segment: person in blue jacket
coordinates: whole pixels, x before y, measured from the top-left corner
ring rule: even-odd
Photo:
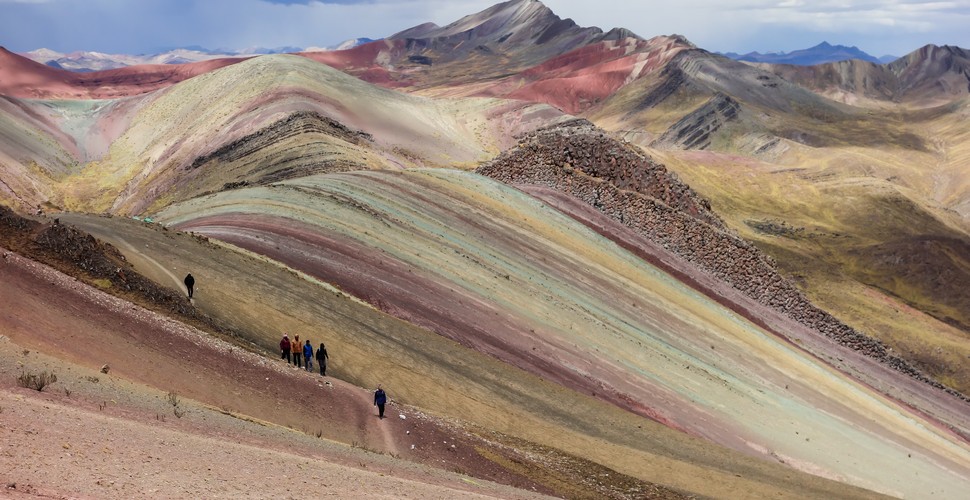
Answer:
[[[313,349],[311,344],[309,340],[307,340],[303,347],[303,354],[305,362],[305,369],[308,371],[312,371],[313,365]]]
[[[379,413],[379,418],[382,419],[384,418],[385,405],[387,400],[386,394],[382,388],[382,385],[379,384],[374,394],[374,404],[378,407]]]

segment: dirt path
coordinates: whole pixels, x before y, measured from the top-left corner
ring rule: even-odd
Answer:
[[[24,346],[79,363],[99,362],[89,366],[95,369],[106,363],[112,372],[129,379],[164,389],[176,387],[183,396],[228,409],[246,408],[248,413],[258,418],[275,421],[311,432],[319,431],[331,439],[357,441],[375,449],[392,448],[393,437],[373,415],[372,407],[360,388],[330,377],[326,379],[317,374],[238,348],[179,323],[83,285],[58,272],[11,254],[0,271],[4,285],[0,298],[8,307],[3,320],[5,333]],[[66,292],[46,294],[23,293],[35,287],[31,283],[44,282],[47,289]],[[44,317],[37,317],[34,311],[47,311]]]
[[[155,271],[160,274],[168,277],[172,285],[176,289],[180,289],[183,284],[183,280],[170,271],[159,262],[137,249],[125,239],[118,237],[115,241],[118,246],[128,250],[125,254],[129,259],[134,254],[147,265],[138,267],[142,269],[146,267]]]
[[[0,390],[0,408],[4,408],[0,431],[4,445],[0,455],[0,479],[5,488],[0,497],[22,492],[25,496],[56,498],[126,498],[159,495],[174,498],[264,498],[268,496],[292,498],[313,498],[322,496],[383,498],[530,497],[528,493],[480,481],[471,484],[452,473],[409,465],[401,467],[380,456],[360,450],[331,450],[335,445],[318,445],[298,436],[287,436],[284,430],[259,431],[280,434],[280,445],[289,441],[289,447],[248,444],[242,434],[259,424],[244,422],[209,422],[221,431],[216,438],[185,427],[141,415],[126,419],[95,409],[80,408],[73,399],[66,404],[58,397],[17,388]]]

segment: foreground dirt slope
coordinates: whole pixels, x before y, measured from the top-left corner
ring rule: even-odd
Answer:
[[[25,349],[5,336],[0,336],[0,357],[6,361],[0,369],[0,406],[3,412],[0,428],[4,447],[0,455],[0,496],[15,498],[67,498],[196,497],[217,498],[314,497],[318,496],[396,498],[403,496],[426,498],[480,497],[536,498],[540,495],[367,451],[267,422],[181,398],[174,408],[163,391]],[[12,383],[21,372],[36,373],[46,370],[54,371],[59,379],[42,393]]]

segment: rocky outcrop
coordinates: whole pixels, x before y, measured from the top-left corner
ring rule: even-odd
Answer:
[[[359,170],[366,167],[360,161],[335,153],[329,147],[311,147],[316,143],[331,137],[353,145],[359,145],[373,140],[370,134],[350,129],[339,122],[311,111],[301,111],[289,115],[253,133],[225,144],[213,151],[197,158],[183,167],[193,177],[212,178],[217,180],[209,182],[205,194],[215,191],[219,184],[224,190],[253,185],[263,185],[311,175]],[[217,183],[224,178],[221,173],[230,170],[236,173],[227,182]]]
[[[637,111],[642,111],[653,107],[662,102],[686,85],[689,85],[689,80],[687,75],[678,65],[670,64],[665,67],[661,73],[663,80],[638,101],[634,108]]]
[[[740,103],[725,94],[718,93],[706,103],[674,124],[656,141],[656,145],[665,146],[673,146],[685,149],[707,149],[711,144],[711,136],[727,123],[737,119],[741,109]]]
[[[876,359],[905,374],[966,400],[970,399],[930,378],[904,360],[892,354],[884,344],[857,331],[812,304],[793,284],[779,273],[772,258],[729,230],[711,209],[709,203],[659,165],[630,146],[611,137],[588,122],[578,120],[566,124],[533,132],[522,139],[518,145],[478,169],[478,173],[506,183],[547,186],[579,199],[730,285],[753,299],[782,313],[847,347]]]
[[[300,111],[292,114],[254,133],[222,146],[210,153],[195,159],[188,168],[193,169],[200,167],[211,161],[232,162],[253,154],[275,143],[301,134],[316,133],[333,136],[353,144],[359,144],[363,141],[372,139],[370,135],[366,133],[352,130],[335,120],[311,111]]]
[[[171,315],[182,321],[209,332],[234,337],[237,333],[220,325],[192,305],[183,292],[163,287],[138,273],[135,269],[117,249],[72,226],[60,223],[58,219],[40,221],[23,217],[0,204],[0,246],[45,264],[94,286],[105,289],[113,294],[149,309]]]

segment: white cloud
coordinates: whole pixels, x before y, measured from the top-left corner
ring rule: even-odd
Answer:
[[[966,27],[970,21],[970,1],[866,0],[685,0],[665,3],[618,0],[545,0],[545,4],[561,15],[571,17],[584,25],[597,25],[604,28],[620,25],[631,29],[642,36],[675,33],[684,35],[702,47],[718,51],[791,50],[806,47],[822,41],[858,46],[877,55],[888,53],[903,54],[928,43],[951,44],[970,47],[970,31]]]

